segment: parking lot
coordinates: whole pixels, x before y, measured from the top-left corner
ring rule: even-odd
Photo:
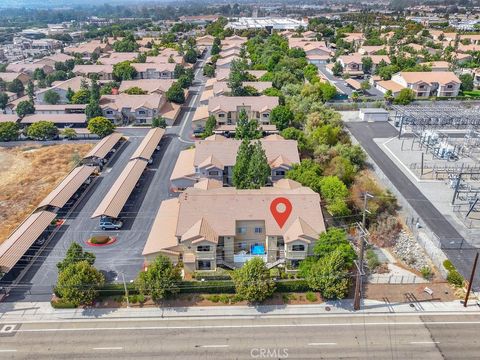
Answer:
[[[141,254],[147,237],[162,200],[178,195],[170,191],[170,176],[180,151],[191,145],[191,120],[199,101],[204,81],[200,67],[196,74],[196,81],[191,93],[174,126],[168,129],[160,142],[160,150],[154,153],[153,162],[147,166],[135,188],[128,199],[119,216],[125,224],[120,230],[105,231],[100,228],[98,218],[92,219],[93,214],[127,164],[149,129],[132,127],[117,129],[128,139],[116,152],[99,176],[83,194],[71,212],[66,216],[64,224],[45,246],[19,283],[12,290],[5,301],[49,301],[57,278],[56,264],[63,259],[67,250],[72,243],[76,242],[96,255],[95,266],[104,273],[108,281],[121,281],[124,275],[126,282],[133,281],[142,269],[144,260]],[[106,234],[117,238],[116,243],[103,247],[92,247],[85,243],[91,236]]]

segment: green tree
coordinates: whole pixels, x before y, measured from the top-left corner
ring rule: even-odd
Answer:
[[[365,80],[361,82],[361,89],[362,91],[366,91],[370,89],[371,87],[371,86],[368,80]]]
[[[279,105],[273,109],[270,115],[270,119],[271,123],[275,124],[278,130],[282,131],[283,130],[288,127],[294,119],[294,115],[292,111],[290,110],[288,106],[283,105]]]
[[[184,57],[185,62],[192,64],[195,64],[197,60],[197,54],[195,50],[191,47],[185,52]]]
[[[71,103],[74,104],[88,104],[88,103],[90,100],[90,91],[86,89],[81,89],[74,93],[74,94],[71,99]]]
[[[331,228],[319,235],[319,240],[315,244],[313,250],[315,256],[320,259],[330,254],[335,250],[339,250],[342,257],[343,257],[345,266],[346,268],[350,268],[353,266],[354,262],[357,257],[355,252],[353,248],[347,239],[347,235],[344,229],[338,228]]]
[[[327,202],[326,209],[334,216],[342,216],[350,214],[350,211],[347,205],[347,200],[349,193],[348,189],[344,183],[337,177],[333,176],[328,176],[320,179],[320,189],[323,200]]]
[[[234,271],[232,277],[234,282],[237,295],[250,303],[257,303],[262,302],[271,296],[275,290],[275,283],[270,277],[270,272],[262,259],[258,257],[255,257],[248,261],[240,268]]]
[[[20,129],[18,124],[15,122],[0,122],[0,141],[13,141],[18,139],[20,133]]]
[[[159,116],[157,116],[152,119],[152,128],[154,128],[156,127],[165,129],[167,125],[166,121],[163,117]]]
[[[210,78],[214,77],[215,73],[215,69],[212,65],[208,64],[206,64],[203,69],[203,75]]]
[[[391,90],[387,90],[384,95],[384,99],[387,104],[391,104],[391,103],[394,99],[394,98],[393,94]]]
[[[459,78],[461,81],[461,87],[460,87],[462,91],[472,91],[474,88],[474,77],[470,74],[463,74],[459,76]]]
[[[105,282],[104,276],[87,261],[80,261],[69,265],[61,271],[59,273],[58,280],[55,289],[55,293],[63,300],[74,304],[77,306],[81,304],[92,304],[95,299],[98,295],[98,290]]]
[[[92,133],[97,135],[101,138],[102,138],[113,133],[115,129],[115,125],[108,119],[104,117],[100,116],[92,118],[88,121],[87,129]]]
[[[249,180],[249,189],[258,189],[266,185],[271,174],[271,169],[268,162],[265,152],[260,141],[256,141],[255,145],[249,145],[252,146],[251,157],[249,161],[248,176]]]
[[[219,45],[214,43],[212,46],[211,50],[211,54],[212,56],[215,55],[219,54],[221,50]]]
[[[54,139],[58,134],[58,129],[53,122],[47,121],[39,121],[28,126],[27,131],[27,136],[32,139],[37,140],[47,140]]]
[[[4,92],[0,92],[0,108],[2,111],[5,110],[6,107],[9,101],[9,99],[8,95]]]
[[[394,100],[394,104],[406,105],[410,104],[415,98],[415,94],[412,89],[407,88],[403,88],[405,89],[402,89]]]
[[[326,175],[336,176],[340,179],[348,186],[351,184],[356,174],[356,169],[353,165],[348,159],[341,156],[336,156],[332,159],[331,159],[324,171],[325,176]]]
[[[99,102],[100,98],[100,87],[97,81],[96,80],[92,80],[91,82],[90,89],[90,102]]]
[[[128,33],[122,40],[119,40],[113,43],[113,49],[117,52],[133,52],[137,50],[139,46],[136,42],[134,37],[132,33]]]
[[[305,156],[310,156],[313,151],[311,142],[306,135],[304,131],[297,129],[293,127],[289,127],[281,131],[281,136],[286,139],[290,139],[298,141],[297,142],[298,149],[301,154]]]
[[[307,271],[305,271],[305,279],[308,285],[312,290],[319,291],[324,299],[343,299],[347,294],[349,286],[349,275],[345,267],[344,259],[339,249],[337,249],[316,261],[312,261]]]
[[[88,120],[97,117],[103,116],[103,112],[100,106],[98,101],[96,100],[91,99],[89,103],[88,103],[86,107],[85,112],[87,119]]]
[[[137,72],[136,71],[134,67],[132,66],[130,61],[126,61],[115,64],[113,67],[113,74],[112,74],[115,80],[119,81],[128,80],[133,80],[135,77]]]
[[[22,101],[17,105],[16,110],[17,115],[21,118],[23,118],[25,115],[32,114],[35,112],[35,108],[33,102],[25,100],[23,101]]]
[[[95,254],[84,250],[80,244],[73,242],[68,249],[66,253],[65,258],[61,261],[57,263],[57,270],[62,271],[67,267],[72,264],[77,263],[83,261],[87,261],[90,265],[94,264],[96,258]]]
[[[30,79],[28,83],[27,82],[26,94],[28,95],[29,99],[29,100],[33,102],[34,96],[35,95],[34,86],[33,82]]]
[[[33,73],[33,79],[36,80],[44,80],[46,76],[46,75],[43,69],[39,68],[36,68]]]
[[[50,89],[46,91],[44,95],[44,101],[49,104],[57,104],[60,100],[60,96],[58,93],[51,89]]]
[[[362,60],[362,66],[363,70],[365,73],[370,74],[373,66],[373,62],[371,57],[363,57]]]
[[[73,97],[75,94],[75,93],[69,86],[66,93],[66,97],[69,103],[72,103],[73,99]]]
[[[22,82],[18,79],[14,79],[12,82],[8,83],[7,88],[8,91],[14,93],[18,94],[16,95],[20,95],[22,94],[24,90],[24,86]]]
[[[124,93],[131,95],[144,95],[148,94],[148,92],[144,90],[139,87],[135,86],[136,87],[132,87],[124,91]]]
[[[213,131],[215,130],[216,126],[216,119],[214,115],[210,115],[207,120],[206,122],[204,131],[203,136],[205,138],[209,136],[213,135]]]
[[[235,164],[232,171],[232,182],[235,187],[239,189],[248,189],[250,185],[249,179],[249,175],[250,161],[252,154],[252,148],[248,140],[243,140],[238,150]]]
[[[300,162],[300,164],[294,164],[292,168],[286,173],[286,178],[296,181],[307,187],[310,187],[314,191],[320,193],[321,190],[320,183],[322,172],[322,168],[311,159],[305,159]]]
[[[254,119],[249,120],[245,109],[241,109],[238,115],[238,118],[236,123],[235,138],[238,139],[245,139],[250,140],[257,139],[261,137],[261,132],[258,128],[258,122]]]
[[[135,282],[136,287],[141,294],[150,295],[154,301],[162,300],[168,296],[175,295],[179,290],[179,284],[181,281],[180,269],[172,264],[172,263],[165,255],[160,255],[149,265],[147,271],[141,272]]]
[[[171,85],[171,87],[167,90],[166,95],[168,101],[171,102],[179,104],[183,104],[185,101],[185,94],[183,89],[178,82],[176,82]]]
[[[334,76],[341,76],[341,75],[343,72],[343,68],[339,61],[335,62],[332,68],[332,72]]]
[[[65,138],[71,140],[77,139],[77,134],[74,128],[66,128],[62,130],[61,133],[64,137]]]

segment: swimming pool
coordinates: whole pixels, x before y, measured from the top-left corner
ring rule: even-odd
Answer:
[[[265,253],[265,249],[264,245],[263,245],[256,244],[251,246],[251,254],[254,255],[264,255]]]

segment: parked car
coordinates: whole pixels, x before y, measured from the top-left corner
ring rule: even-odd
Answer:
[[[102,230],[118,230],[123,227],[123,222],[119,220],[107,219],[101,219],[100,222],[100,226]]]

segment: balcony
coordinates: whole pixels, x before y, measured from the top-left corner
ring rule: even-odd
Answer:
[[[307,256],[307,251],[291,251],[291,250],[285,252],[285,258],[293,260],[302,260],[306,258]]]
[[[216,253],[213,251],[196,251],[195,255],[197,260],[214,260],[216,257]]]

